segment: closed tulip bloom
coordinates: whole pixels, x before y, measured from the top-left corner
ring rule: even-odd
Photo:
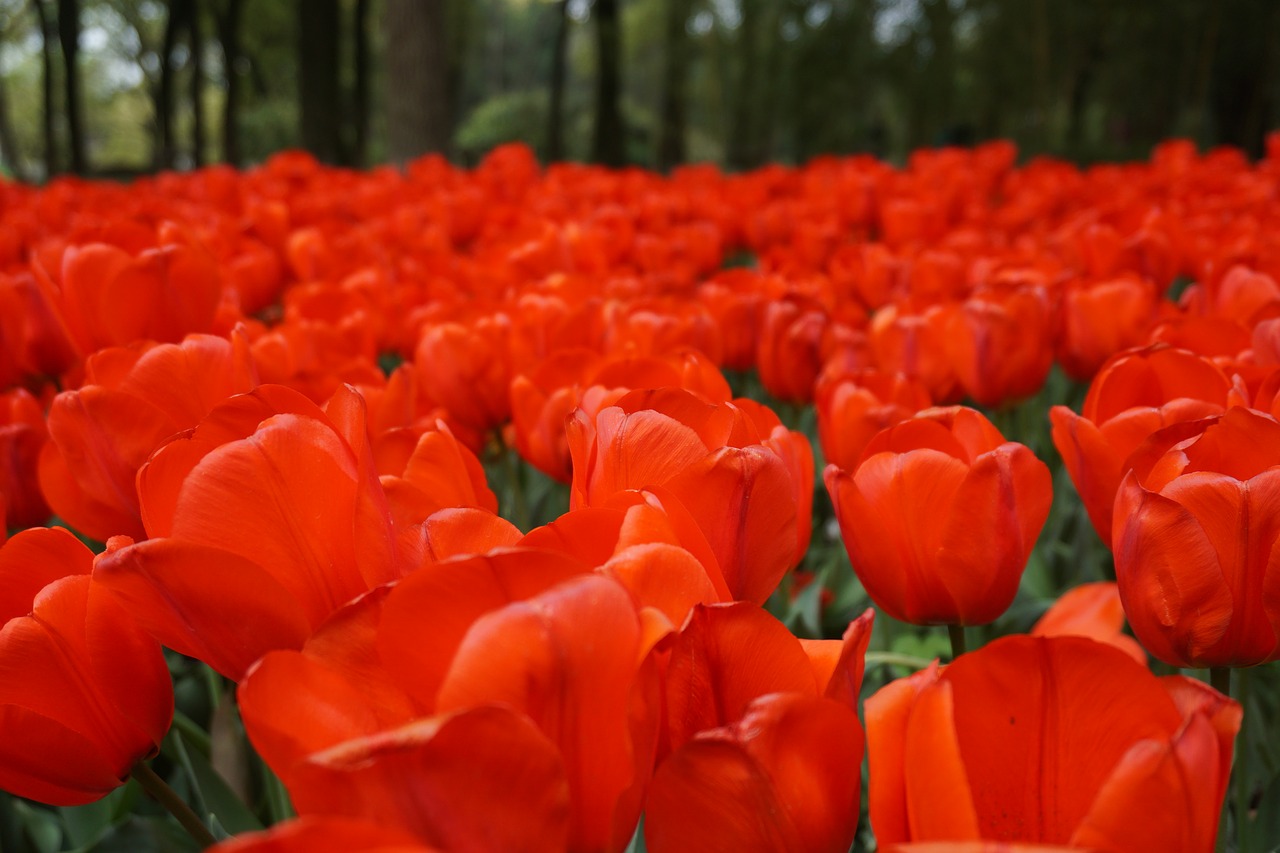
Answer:
[[[1157,678],[1118,649],[1083,638],[1013,636],[998,640],[940,669],[936,666],[890,684],[866,701],[870,790],[870,820],[878,842],[888,849],[907,842],[967,842],[960,850],[980,850],[977,841],[1057,845],[1078,849],[1136,853],[1154,850],[1201,853],[1212,851],[1242,713],[1239,705],[1201,682],[1181,677]],[[1159,820],[1138,820],[1138,815],[1160,815]]]
[[[931,406],[928,392],[920,382],[903,375],[868,369],[854,372],[826,371],[818,382],[815,398],[819,439],[826,461],[846,469],[853,469],[867,444],[881,431]]]
[[[1250,666],[1280,659],[1280,494],[1280,425],[1272,416],[1235,406],[1221,416],[1165,430],[1150,439],[1157,450],[1172,442],[1164,453],[1136,465],[1122,483],[1116,498],[1113,548],[1120,594],[1137,639],[1156,657],[1178,667]]]
[[[858,466],[850,471],[829,464],[824,475],[853,567],[874,603],[892,617],[915,624],[981,625],[1000,617],[1014,599],[1024,566],[1046,518],[1052,498],[1052,479],[1046,466],[1024,445],[1006,441],[993,425],[976,410],[959,407],[929,409],[880,433],[867,447]]]
[[[67,531],[54,528],[34,528],[15,535],[0,552],[0,710],[0,790],[54,805],[76,805],[96,801],[126,782],[133,766],[157,751],[173,715],[172,683],[160,646],[137,626],[130,613],[91,577],[94,555]]]

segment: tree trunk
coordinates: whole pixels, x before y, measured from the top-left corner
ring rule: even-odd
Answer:
[[[368,158],[368,137],[370,105],[371,57],[368,29],[369,0],[357,0],[354,10],[353,33],[354,42],[353,53],[354,75],[351,102],[351,115],[352,135],[350,149],[350,164],[358,167],[365,166]]]
[[[548,119],[546,157],[551,162],[563,160],[565,155],[563,130],[564,96],[566,73],[566,52],[570,20],[567,12],[568,0],[558,0],[555,13],[557,17],[553,48],[549,89]]]
[[[205,72],[203,57],[204,40],[200,17],[201,13],[199,0],[190,0],[190,8],[188,22],[188,32],[191,54],[192,72],[190,82],[190,95],[193,114],[192,149],[192,158],[195,168],[205,165],[206,124],[203,109],[203,93]]]
[[[665,51],[662,90],[661,124],[657,157],[658,168],[668,170],[686,160],[685,136],[689,42],[685,29],[688,4],[682,0],[666,0],[665,17]]]
[[[46,178],[50,178],[59,173],[61,169],[55,129],[56,93],[55,65],[53,55],[53,46],[57,35],[44,0],[34,0],[33,5],[38,16],[42,37],[43,107],[42,123],[44,155]]]
[[[78,69],[78,43],[80,27],[79,16],[79,0],[58,0],[58,30],[65,68],[64,85],[71,170],[78,175],[83,175],[87,171],[81,90]]]
[[[728,136],[725,147],[726,161],[731,168],[740,170],[751,168],[756,165],[754,156],[756,127],[754,119],[759,93],[759,72],[760,64],[757,49],[760,12],[757,0],[744,0],[741,4],[741,18],[738,28],[738,42],[733,61],[737,63],[737,72],[734,76],[733,99],[728,122]]]
[[[224,162],[239,167],[241,160],[238,126],[241,94],[241,81],[236,66],[241,57],[240,42],[240,21],[242,9],[242,0],[228,0],[217,20],[225,70],[226,88],[223,106],[222,135],[222,151]]]
[[[331,164],[341,162],[339,59],[339,37],[340,21],[338,0],[295,0],[299,26],[298,61],[301,140],[304,147],[322,161]]]
[[[452,133],[450,66],[446,33],[446,11],[443,2],[422,2],[418,0],[385,0],[383,23],[386,47],[388,146],[389,160],[400,165],[427,152],[450,153]]]
[[[592,160],[608,166],[619,167],[626,162],[626,133],[620,109],[620,45],[617,0],[596,0],[591,10],[596,25],[598,70],[596,93],[596,117],[592,149]]]
[[[167,15],[160,55],[160,75],[154,107],[156,115],[157,140],[155,151],[157,169],[173,169],[175,164],[175,143],[173,122],[174,102],[174,78],[173,53],[187,7],[187,0],[172,0],[167,6]]]
[[[9,108],[8,93],[4,84],[4,79],[0,77],[0,155],[9,164],[12,175],[21,180],[26,180],[25,170],[20,161],[16,138]],[[4,39],[0,39],[2,45]]]

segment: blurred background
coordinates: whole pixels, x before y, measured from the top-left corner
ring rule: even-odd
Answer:
[[[770,162],[797,163],[822,154],[867,153],[899,162],[914,148],[1009,138],[1028,156],[1050,154],[1084,162],[1144,157],[1158,140],[1184,135],[1204,146],[1229,143],[1259,155],[1267,129],[1280,125],[1280,0],[167,0],[0,0],[0,165],[7,174],[35,182],[63,173],[116,178],[223,162],[243,167],[285,148],[306,148],[326,163],[362,167],[437,151],[468,164],[499,143],[523,140],[543,158],[667,168],[694,160],[743,170]]]

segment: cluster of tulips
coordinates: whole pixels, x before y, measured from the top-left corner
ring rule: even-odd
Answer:
[[[1042,159],[1018,168],[1012,145],[917,152],[903,169],[863,156],[729,175],[701,166],[664,175],[563,164],[540,168],[527,148],[503,147],[470,172],[429,156],[402,170],[331,170],[295,152],[243,173],[220,167],[115,186],[61,179],[43,188],[0,185],[0,791],[61,807],[95,802],[135,778],[207,845],[219,815],[190,813],[150,767],[174,719],[174,668],[198,664],[233,691],[249,743],[286,789],[298,818],[217,843],[219,853],[318,851],[614,851],[847,851],[859,839],[866,758],[869,829],[883,850],[1213,851],[1244,712],[1228,694],[1230,670],[1280,659],[1280,134],[1262,162],[1170,141],[1143,164],[1082,168]],[[1067,589],[1032,629],[965,651],[966,632],[1008,612],[1055,498],[1052,468],[994,424],[1058,373],[1088,388],[1081,404],[1037,411],[1114,566],[1115,581]],[[764,605],[810,577],[810,540],[828,535],[823,484],[856,579],[875,609],[845,612],[830,639],[799,638]],[[876,618],[949,628],[954,654],[863,691]],[[568,510],[535,527],[520,506],[501,517],[486,462],[532,467],[567,488]],[[772,405],[735,394],[724,373],[757,376]],[[1210,669],[1213,680],[1151,672],[1148,653],[1165,668]],[[812,406],[823,469],[801,424]]]

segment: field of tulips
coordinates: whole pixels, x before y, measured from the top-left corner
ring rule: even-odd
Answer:
[[[1114,853],[1262,853],[1280,847],[1280,636],[1280,133],[1263,161],[1171,140],[1143,163],[1080,167],[1046,158],[1019,165],[1011,144],[916,152],[904,168],[859,156],[731,175],[704,166],[659,173],[537,163],[527,148],[499,148],[471,171],[430,156],[398,170],[342,171],[289,152],[245,173],[216,167],[119,186],[62,179],[42,188],[0,184],[0,844],[2,852],[215,850],[219,853],[530,853],[1090,850]]]

